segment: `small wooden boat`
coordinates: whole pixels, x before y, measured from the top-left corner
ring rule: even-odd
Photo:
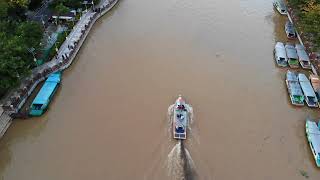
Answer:
[[[320,81],[319,76],[312,74],[309,76],[309,79],[314,90],[318,100],[318,105],[320,105],[319,103],[320,97]]]
[[[298,106],[303,106],[304,104],[304,96],[299,83],[298,78],[295,73],[292,72],[288,70],[286,76],[286,83],[289,94],[290,99],[292,104]]]
[[[306,122],[305,126],[306,130],[306,134],[307,138],[312,154],[314,157],[316,164],[317,167],[320,167],[320,124],[310,120],[311,119],[307,119]]]
[[[292,68],[297,68],[299,67],[299,63],[298,58],[299,60],[296,49],[295,48],[292,44],[286,44],[285,47],[288,60],[288,65]]]
[[[287,13],[287,9],[285,3],[284,4],[283,0],[275,0],[273,3],[274,6],[281,15],[286,15]]]
[[[293,25],[290,21],[287,21],[285,25],[285,31],[288,39],[293,39],[297,38],[297,35],[295,29]]]
[[[301,63],[302,68],[307,69],[311,69],[311,63],[308,55],[306,51],[304,46],[299,44],[296,44],[295,49],[296,47],[298,57],[299,59],[300,65]]]
[[[173,121],[173,135],[174,139],[185,139],[187,138],[187,134],[188,118],[189,118],[188,115],[187,105],[184,99],[180,96],[179,96],[175,103],[174,107],[174,111],[173,116],[174,114]]]
[[[61,72],[57,72],[50,75],[47,79],[37,95],[31,105],[29,114],[32,116],[40,116],[47,110],[48,106],[52,99],[61,81]]]
[[[298,75],[298,79],[303,92],[305,97],[305,100],[308,106],[311,107],[318,107],[318,100],[314,91],[309,80],[308,79],[305,75],[306,74],[299,73]]]
[[[277,42],[275,46],[274,53],[274,57],[276,62],[278,66],[285,67],[287,66],[287,58],[285,48],[283,43],[281,42]]]

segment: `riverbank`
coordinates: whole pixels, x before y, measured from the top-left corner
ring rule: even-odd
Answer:
[[[297,33],[297,36],[300,43],[301,44],[305,47],[309,55],[312,65],[312,72],[317,75],[320,73],[320,62],[319,64],[320,56],[320,50],[317,46],[316,44],[320,43],[319,42],[315,42],[317,41],[311,37],[310,33],[304,33],[307,31],[304,29],[304,25],[301,25],[301,17],[298,15],[297,10],[302,7],[297,7],[293,5],[288,1],[287,0],[288,14],[287,12],[288,18],[294,25],[295,25]]]
[[[50,61],[34,69],[33,70],[31,75],[24,80],[22,82],[19,88],[11,93],[11,94],[6,96],[9,97],[2,106],[0,106],[0,136],[1,138],[10,125],[12,121],[13,117],[18,115],[19,111],[38,84],[47,78],[50,74],[58,71],[62,71],[70,66],[75,58],[82,45],[90,31],[92,27],[98,19],[109,11],[117,4],[118,0],[101,0],[100,4],[95,7],[94,9],[90,9],[89,11],[82,15],[80,19],[68,36],[62,45],[54,58]]]

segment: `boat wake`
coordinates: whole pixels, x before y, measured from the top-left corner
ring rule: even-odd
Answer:
[[[168,111],[168,134],[170,134],[169,138],[175,142],[177,142],[168,155],[168,158],[166,163],[167,165],[167,169],[168,175],[170,180],[192,180],[196,179],[196,172],[195,168],[194,163],[189,152],[185,146],[186,140],[178,140],[178,142],[172,138],[172,126],[174,119],[174,108],[175,104],[173,104],[169,106]],[[188,132],[189,136],[193,134],[191,130],[192,125],[194,121],[193,116],[193,109],[191,105],[187,104],[186,104],[185,108],[187,109],[188,114],[187,125],[189,133]]]
[[[168,175],[170,179],[171,180],[192,180],[196,179],[196,173],[194,163],[188,150],[185,148],[184,141],[180,140],[178,140],[180,141],[176,144],[168,155],[167,165]]]

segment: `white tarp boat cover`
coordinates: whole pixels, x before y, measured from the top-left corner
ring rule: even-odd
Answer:
[[[303,93],[297,77],[296,74],[290,71],[288,71],[287,74],[286,80],[287,80],[289,88],[290,88],[290,92],[292,95],[303,96]]]
[[[316,97],[315,93],[311,85],[311,84],[308,79],[304,74],[299,73],[298,77],[299,81],[300,84],[303,91],[305,95],[305,96],[312,97]]]

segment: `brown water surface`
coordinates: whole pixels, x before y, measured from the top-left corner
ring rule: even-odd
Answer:
[[[166,166],[169,154],[176,142],[171,140],[167,112],[169,105],[173,103],[178,94],[182,94],[194,108],[194,121],[186,147],[190,153],[198,179],[241,180],[276,180],[281,179],[300,180],[304,178],[299,171],[306,171],[310,179],[320,179],[320,172],[316,167],[305,137],[304,123],[307,116],[316,117],[318,110],[305,107],[297,108],[290,105],[284,81],[285,70],[275,67],[272,51],[276,40],[286,41],[283,28],[286,18],[273,11],[271,0],[264,1],[250,0],[171,0],[153,1],[147,0],[121,0],[114,10],[97,22],[72,67],[64,73],[62,84],[51,105],[49,110],[44,116],[23,121],[16,120],[0,143],[0,171],[4,180],[42,180],[75,179],[79,180],[98,179],[120,180],[125,179],[137,180],[146,179],[183,179],[179,177],[168,177]]]

